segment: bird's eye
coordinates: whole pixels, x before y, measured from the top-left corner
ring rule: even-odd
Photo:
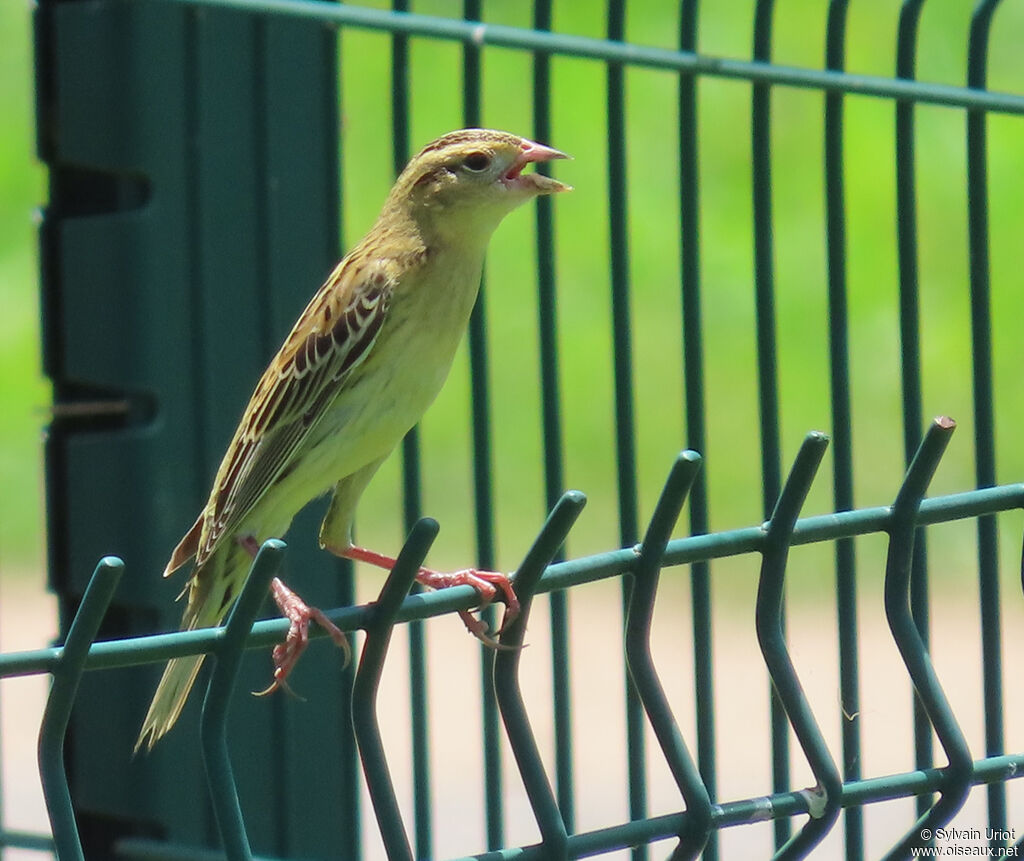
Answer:
[[[475,152],[466,156],[463,162],[464,167],[468,170],[474,172],[481,172],[487,169],[491,163],[491,156],[482,152]]]

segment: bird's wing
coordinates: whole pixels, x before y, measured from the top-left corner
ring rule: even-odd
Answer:
[[[388,260],[369,263],[347,259],[342,262],[307,307],[284,344],[260,380],[219,469],[211,496],[203,515],[203,530],[195,557],[198,567],[212,554],[219,540],[251,512],[266,492],[289,467],[305,439],[355,368],[367,357],[386,319],[394,279]]]

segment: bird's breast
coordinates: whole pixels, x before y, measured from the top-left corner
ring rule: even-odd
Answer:
[[[408,277],[396,283],[384,323],[365,360],[344,383],[315,431],[316,443],[324,442],[331,451],[332,469],[337,479],[390,452],[433,402],[445,382],[456,351],[466,329],[479,288],[483,255],[470,255],[430,254],[426,262]]]

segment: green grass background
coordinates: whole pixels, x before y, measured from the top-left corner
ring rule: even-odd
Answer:
[[[33,213],[45,197],[45,173],[35,158],[30,17],[28,3],[0,3],[0,30],[4,35],[4,50],[0,52],[0,116],[4,117],[0,132],[0,337],[0,557],[0,573],[39,571],[43,560],[41,437],[50,390],[41,375],[37,262]]]
[[[605,120],[605,68],[595,61],[555,58],[552,143],[576,157],[556,170],[577,189],[556,202],[566,484],[586,491],[592,500],[569,546],[572,556],[619,546],[615,482]],[[706,349],[710,509],[713,529],[751,525],[762,519],[754,324],[749,85],[708,78],[700,81],[702,278]],[[0,108],[7,120],[0,136],[0,300],[0,369],[3,382],[0,445],[4,492],[0,497],[0,561],[7,570],[37,570],[42,566],[41,437],[49,388],[41,377],[33,210],[45,197],[44,172],[34,160],[29,10],[18,3],[0,4],[6,47],[0,58]],[[684,421],[679,298],[677,79],[667,72],[628,70],[629,207],[637,444],[641,515],[649,514],[671,459],[689,441]],[[853,96],[846,100],[846,167],[853,430],[858,506],[885,504],[893,497],[903,468],[895,217],[893,104],[887,100]],[[778,365],[785,467],[809,429],[830,432],[821,93],[778,88],[772,98]],[[960,110],[922,105],[917,112],[924,415],[951,414],[961,425],[932,490],[946,492],[974,487],[964,115]],[[511,216],[493,241],[487,276],[499,565],[513,567],[541,520],[543,503],[532,213]],[[1020,329],[1024,118],[990,117],[991,249],[999,480],[1007,483],[1024,477],[1024,448],[1017,441],[1024,410]],[[341,34],[344,245],[349,246],[369,226],[391,182],[389,38],[352,29]],[[424,421],[424,509],[443,523],[435,555],[463,565],[472,546],[468,363],[463,349],[447,387]],[[460,47],[456,44],[413,40],[411,79],[414,147],[462,124]],[[917,75],[923,80],[959,84],[965,79],[970,2],[938,0],[925,5]],[[531,58],[498,48],[484,52],[483,124],[529,134],[531,126]],[[850,6],[848,68],[865,74],[892,75],[899,4],[892,0],[864,0]],[[822,66],[826,3],[783,0],[776,4],[775,60],[788,65]],[[700,50],[713,55],[749,58],[753,1],[729,0],[702,9]],[[394,549],[401,537],[398,458],[393,458],[370,489],[361,509],[360,534],[364,542]],[[1017,52],[1024,29],[1024,7],[1008,4],[997,13],[991,52],[990,87],[1024,93],[1024,78]],[[676,40],[675,4],[645,0],[629,5],[628,40],[671,48]],[[943,570],[960,574],[973,561],[973,527],[967,524],[936,536]],[[555,30],[603,37],[603,18],[590,3],[556,3]],[[496,23],[530,26],[529,3],[486,2],[485,18]],[[831,510],[831,464],[827,459],[807,506],[808,514]],[[802,551],[811,593],[831,559],[828,546]],[[1018,521],[1002,531],[1007,577],[1019,547]],[[458,16],[462,5],[448,0],[415,3],[416,12]],[[734,568],[742,583],[753,570],[748,561]]]

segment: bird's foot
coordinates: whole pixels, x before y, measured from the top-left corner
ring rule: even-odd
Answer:
[[[336,645],[344,651],[344,666],[351,660],[351,648],[343,632],[318,608],[310,607],[276,576],[271,583],[271,593],[283,616],[289,620],[290,626],[284,642],[275,646],[272,652],[274,667],[273,681],[266,689],[254,693],[258,696],[268,695],[280,688],[291,691],[286,680],[308,644],[308,629],[310,622],[314,621],[327,631]]]
[[[502,648],[495,638],[508,628],[520,613],[520,604],[509,578],[506,574],[470,568],[448,573],[421,568],[416,577],[417,582],[428,588],[441,589],[461,585],[471,585],[480,597],[479,608],[485,608],[500,596],[506,606],[500,627],[492,635],[486,622],[475,616],[468,610],[459,610],[459,615],[472,635],[491,648]],[[351,545],[340,550],[329,549],[337,555],[357,561],[361,561],[390,571],[395,563],[395,559],[365,548]]]
[[[271,583],[271,593],[283,616],[289,620],[290,626],[284,643],[276,645],[271,653],[275,668],[273,681],[266,689],[254,693],[258,696],[268,695],[281,688],[293,693],[285,680],[308,645],[308,629],[310,621],[315,621],[328,632],[334,642],[344,653],[344,666],[348,665],[352,655],[349,643],[343,632],[332,623],[320,609],[310,607],[278,578],[274,577]],[[241,535],[236,540],[254,559],[260,550],[260,542],[252,535]]]
[[[441,589],[462,585],[472,586],[480,597],[479,608],[484,608],[490,605],[500,594],[506,606],[499,628],[491,634],[485,621],[475,616],[468,610],[459,610],[459,615],[471,634],[492,648],[500,648],[495,638],[508,628],[520,613],[520,604],[508,576],[501,573],[470,568],[451,572],[440,572],[422,567],[416,579],[421,585],[433,589]]]

